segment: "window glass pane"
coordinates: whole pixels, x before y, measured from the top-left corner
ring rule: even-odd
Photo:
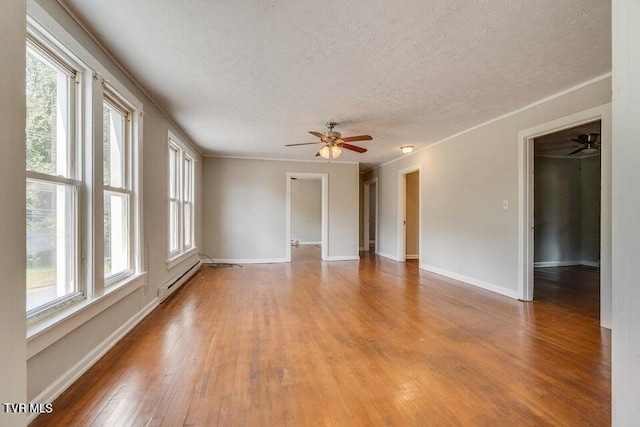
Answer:
[[[40,52],[28,46],[26,61],[26,149],[26,166],[27,170],[54,175],[70,177],[70,167],[69,163],[71,126],[70,101],[69,97],[71,77]]]
[[[173,252],[179,250],[179,237],[178,210],[178,206],[179,202],[175,200],[171,200],[170,203],[170,252]]]
[[[103,170],[104,184],[112,187],[121,188],[125,188],[125,175],[126,123],[126,118],[124,114],[106,102],[103,105]]]
[[[76,240],[75,215],[75,188],[71,186],[27,180],[26,197],[26,215],[27,231],[26,242],[27,256],[26,289],[27,311],[55,300],[66,295],[76,292],[77,282],[75,276],[75,244]]]
[[[129,196],[126,194],[110,193],[105,193],[104,200],[104,271],[105,277],[113,276],[129,269],[130,264],[129,245]]]
[[[191,203],[184,203],[184,228],[185,238],[184,236],[185,244],[185,249],[189,249],[193,246],[192,239],[193,230],[192,226],[193,226],[192,214],[193,208]]]
[[[178,178],[178,151],[174,147],[170,146],[169,153],[169,186],[170,198],[177,198],[177,194],[178,184],[177,182]]]
[[[191,201],[192,199],[191,193],[192,189],[192,179],[191,181],[192,173],[192,162],[190,158],[185,157],[184,164],[184,201]]]

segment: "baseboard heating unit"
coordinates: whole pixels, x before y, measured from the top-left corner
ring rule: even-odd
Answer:
[[[199,260],[183,273],[178,276],[173,278],[166,284],[158,289],[158,296],[159,302],[163,302],[165,300],[196,273],[198,271],[201,264],[201,260]]]

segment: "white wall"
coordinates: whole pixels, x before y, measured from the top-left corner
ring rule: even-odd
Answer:
[[[319,243],[321,239],[322,180],[318,179],[292,179],[291,186],[291,240],[300,240],[300,243]]]
[[[518,297],[518,228],[519,224],[518,199],[518,132],[527,128],[610,102],[611,90],[611,78],[604,78],[458,135],[375,169],[372,174],[379,179],[379,248],[381,254],[392,258],[397,257],[398,170],[420,163],[420,194],[423,207],[421,268],[447,275],[514,297]],[[509,209],[503,209],[503,200],[509,201]]]
[[[0,128],[2,132],[2,155],[0,155],[0,169],[2,176],[0,183],[0,197],[5,202],[0,204],[0,239],[3,243],[0,247],[0,270],[2,274],[2,296],[0,300],[0,340],[2,346],[0,353],[0,402],[26,402],[26,357],[25,284],[26,280],[25,241],[26,230],[25,217],[25,198],[25,134],[24,130],[25,116],[25,42],[26,33],[25,0],[3,0],[0,4],[0,95]],[[6,414],[0,407],[0,426],[18,426],[25,424],[25,415]]]
[[[283,262],[286,258],[286,186],[288,172],[328,173],[328,205],[328,258],[357,258],[359,235],[359,173],[357,164],[220,158],[204,158],[203,177],[203,215],[206,220],[203,225],[203,252],[214,259],[241,262]]]
[[[613,156],[612,226],[613,240],[612,244],[613,258],[612,270],[613,282],[612,375],[612,426],[628,426],[637,425],[640,418],[640,301],[640,287],[638,283],[638,267],[640,263],[640,200],[638,190],[640,186],[640,145],[637,140],[640,133],[640,60],[640,25],[640,3],[636,0],[615,0],[613,4],[612,14],[613,20],[613,141],[614,145]]]
[[[30,339],[27,344],[27,380],[28,400],[55,395],[68,380],[87,366],[87,360],[94,358],[125,329],[146,313],[145,309],[152,307],[157,301],[157,289],[183,272],[197,260],[197,253],[172,268],[167,267],[168,245],[168,159],[167,138],[169,129],[186,144],[190,142],[153,103],[110,59],[55,0],[37,0],[37,4],[51,17],[42,22],[60,37],[74,39],[109,72],[144,104],[143,137],[143,177],[142,181],[143,201],[144,251],[147,279],[144,286],[123,297],[94,317],[82,320],[79,326],[54,342],[43,345],[44,339],[40,336]],[[201,157],[196,158],[196,245],[200,245],[201,227]],[[21,160],[14,159],[15,164],[24,165],[24,152]],[[24,242],[24,232],[22,232],[19,242]],[[25,188],[22,182],[19,188]],[[20,180],[25,180],[22,173]],[[29,8],[37,10],[34,5]]]
[[[534,203],[535,239],[534,262],[539,263],[569,263],[585,261],[599,263],[600,237],[600,156],[583,158],[561,158],[535,157],[535,199]]]

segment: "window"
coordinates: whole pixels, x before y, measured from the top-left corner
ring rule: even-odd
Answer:
[[[194,159],[179,140],[170,134],[169,139],[169,259],[172,260],[189,251],[195,247],[194,238]]]
[[[83,185],[79,177],[79,159],[76,148],[77,137],[76,124],[78,105],[76,86],[78,71],[48,46],[44,46],[28,38],[26,53],[26,177],[26,215],[27,231],[26,240],[27,254],[26,290],[27,312],[31,315],[50,310],[83,297],[83,290],[79,283],[79,270],[78,249],[79,195]]]
[[[131,266],[132,260],[130,236],[131,222],[131,199],[132,195],[130,179],[131,125],[132,111],[114,94],[105,91],[103,106],[103,146],[102,159],[103,163],[104,215],[104,268],[105,284],[109,285],[132,273]]]
[[[77,71],[59,55],[34,40],[27,39],[26,92],[27,117],[26,124],[26,181],[27,243],[27,313],[32,314],[53,309],[83,296],[82,288],[79,284],[78,235],[78,198],[83,183],[79,179],[78,150],[76,144],[76,120],[77,106],[76,91]]]
[[[27,251],[26,310],[28,322],[34,322],[62,310],[56,319],[62,319],[74,312],[70,304],[83,300],[97,300],[113,289],[132,283],[139,287],[143,275],[139,169],[142,121],[142,104],[111,76],[105,79],[96,69],[103,69],[86,51],[81,51],[82,57],[92,63],[91,68],[68,48],[69,44],[60,42],[28,15],[26,50],[26,244]],[[102,148],[93,146],[94,135],[102,130]]]

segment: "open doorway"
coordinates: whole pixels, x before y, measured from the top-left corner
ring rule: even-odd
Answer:
[[[319,259],[326,260],[328,256],[328,213],[327,202],[328,196],[327,173],[287,173],[287,198],[286,223],[287,261],[315,260]]]
[[[600,319],[601,181],[601,119],[591,122],[534,138],[533,179],[533,249],[534,253],[533,298],[539,300],[550,300],[558,304],[569,307],[576,313]]]
[[[373,253],[377,253],[377,237],[378,229],[377,222],[378,198],[377,177],[364,182],[364,198],[363,202],[364,216],[364,227],[363,250],[366,251],[372,251]]]
[[[399,171],[399,201],[398,205],[399,209],[398,216],[398,260],[404,262],[410,262],[418,264],[420,256],[421,229],[420,178],[419,166],[415,166]]]

